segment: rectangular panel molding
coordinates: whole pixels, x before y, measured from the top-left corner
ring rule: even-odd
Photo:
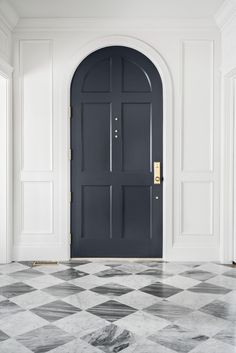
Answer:
[[[183,74],[182,81],[182,124],[181,128],[182,134],[181,139],[182,155],[182,172],[211,172],[213,169],[213,120],[214,104],[213,100],[214,68],[214,41],[195,40],[197,41],[184,41],[182,44],[182,70]]]
[[[21,101],[22,145],[21,152],[22,154],[21,158],[22,168],[25,171],[51,171],[53,167],[52,154],[52,148],[53,144],[52,137],[52,40],[20,40],[20,55]]]

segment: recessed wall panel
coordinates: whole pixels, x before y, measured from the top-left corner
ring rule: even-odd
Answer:
[[[35,182],[28,181],[26,182],[22,182],[22,203],[21,208],[22,215],[21,219],[22,223],[22,233],[35,234],[39,234],[52,233],[53,229],[53,191],[51,182],[43,182],[39,181]]]
[[[30,41],[24,40],[20,42],[20,61],[21,93],[22,145],[22,169],[25,171],[48,171],[52,170],[52,42],[48,40],[40,40]]]
[[[200,172],[207,172],[213,170],[213,82],[213,41],[185,41],[183,44],[183,89],[182,134],[182,167],[183,171]]]

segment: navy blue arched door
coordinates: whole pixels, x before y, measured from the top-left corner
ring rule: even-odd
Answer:
[[[123,46],[111,46],[99,50],[89,55],[79,66],[74,75],[71,86],[71,108],[72,112],[71,127],[71,147],[72,151],[71,170],[71,190],[72,194],[71,211],[71,232],[72,238],[71,257],[162,257],[162,212],[163,207],[162,192],[162,181],[159,185],[154,183],[154,162],[159,162],[163,171],[163,105],[162,81],[156,68],[150,60],[138,51]]]

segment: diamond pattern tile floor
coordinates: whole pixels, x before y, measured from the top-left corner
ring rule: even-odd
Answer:
[[[132,353],[226,353],[236,353],[236,292],[235,288],[236,278],[236,267],[214,263],[177,263],[142,259],[138,260],[92,260],[83,259],[52,265],[42,265],[33,267],[31,262],[12,263],[7,265],[0,265],[0,353],[45,353],[109,353],[113,352]]]

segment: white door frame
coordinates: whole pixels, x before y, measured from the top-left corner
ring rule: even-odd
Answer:
[[[3,84],[6,90],[5,95],[6,95],[6,99],[4,103],[6,111],[0,117],[0,196],[1,194],[0,203],[0,263],[7,263],[12,261],[12,228],[13,230],[12,205],[12,157],[12,74],[13,68],[4,61],[0,59],[0,75],[4,80]]]
[[[221,237],[221,262],[226,263],[232,263],[232,261],[236,261],[236,185],[236,141],[235,143],[236,135],[236,69],[233,69],[223,77],[222,88],[222,122],[221,131],[222,135],[221,138],[222,142],[221,157],[221,227],[220,231]]]
[[[97,50],[109,46],[124,46],[129,47],[141,52],[151,60],[159,72],[162,79],[163,89],[163,167],[164,165],[163,174],[164,179],[163,188],[163,258],[166,259],[170,258],[173,245],[173,157],[173,85],[171,75],[168,67],[165,61],[159,53],[152,46],[141,40],[128,36],[113,35],[99,38],[88,43],[79,49],[68,64],[64,76],[64,82],[62,96],[62,110],[67,117],[70,106],[70,91],[71,81],[75,71],[79,65],[88,55]],[[70,163],[67,158],[66,163],[64,158],[62,165],[68,165],[65,169],[67,174],[60,180],[66,180],[67,187],[62,202],[64,204],[62,212],[67,215],[67,234],[70,234],[70,202],[69,198],[70,190]],[[66,141],[67,153],[63,155],[68,157],[68,152],[70,148],[70,122],[68,118],[65,128],[61,130],[63,135],[61,141]],[[70,258],[70,241],[68,240],[67,258]]]

